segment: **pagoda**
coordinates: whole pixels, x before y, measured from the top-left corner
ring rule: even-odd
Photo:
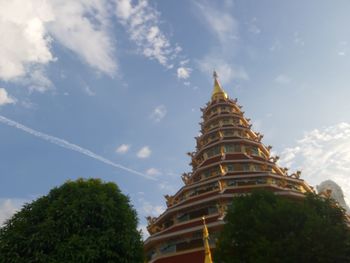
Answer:
[[[215,249],[215,241],[224,224],[224,218],[227,207],[232,201],[234,196],[247,194],[256,189],[264,189],[292,198],[302,198],[306,192],[314,191],[304,180],[300,179],[300,171],[290,174],[287,168],[282,168],[277,165],[278,156],[271,156],[271,146],[265,146],[262,142],[263,135],[252,130],[252,125],[249,119],[245,117],[241,106],[237,103],[237,99],[231,99],[223,89],[218,79],[216,72],[214,72],[214,86],[211,99],[204,108],[201,108],[202,116],[200,135],[196,139],[196,150],[188,153],[191,159],[192,171],[181,175],[184,185],[172,196],[166,195],[167,210],[158,217],[148,217],[148,230],[150,235],[145,242],[144,246],[148,263],[204,263],[206,249],[203,243],[203,229],[202,218],[205,217],[210,236],[209,243],[210,249]]]

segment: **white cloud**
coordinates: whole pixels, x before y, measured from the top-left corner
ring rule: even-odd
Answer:
[[[0,198],[0,227],[4,224],[6,220],[10,219],[13,215],[13,214],[19,210],[26,201],[27,200],[21,199],[10,199]]]
[[[228,63],[223,59],[217,58],[210,56],[208,56],[203,59],[199,61],[198,60],[199,69],[204,73],[207,75],[211,75],[214,69],[218,72],[221,84],[226,84],[231,82],[231,81],[235,79],[239,79],[248,80],[249,78],[248,74],[247,73],[243,67],[235,66]]]
[[[164,105],[160,105],[156,107],[155,107],[150,116],[152,120],[153,119],[156,122],[160,122],[166,115],[167,114],[167,110],[165,106]]]
[[[340,185],[344,192],[345,198],[349,204],[350,198],[350,182],[349,178],[350,172],[350,123],[339,123],[339,124],[321,129],[316,129],[306,133],[302,139],[298,140],[295,146],[293,147],[286,148],[282,153],[280,162],[284,165],[290,166],[295,169],[301,169],[303,172],[301,177],[314,186],[321,183],[323,181],[330,179]]]
[[[147,201],[142,197],[140,198],[139,199],[140,204],[141,202],[142,213],[148,216],[158,216],[165,211],[165,207],[162,205],[156,205],[152,204],[148,201]]]
[[[127,144],[124,144],[120,145],[118,148],[117,146],[116,152],[120,154],[124,154],[129,151],[130,147],[131,146]]]
[[[190,77],[191,69],[187,67],[179,67],[177,70],[177,75],[178,79],[188,79]]]
[[[64,46],[80,56],[84,61],[92,67],[102,72],[113,76],[117,68],[113,55],[114,51],[114,44],[110,37],[108,29],[109,23],[109,17],[108,8],[110,5],[108,0],[103,0],[99,1],[93,0],[79,0],[73,1],[56,0],[51,1],[54,12],[54,21],[48,25],[48,29],[52,36]]]
[[[120,21],[125,27],[129,34],[130,39],[135,43],[139,50],[139,52],[148,58],[156,60],[162,65],[168,68],[172,68],[171,60],[173,60],[182,49],[178,46],[172,46],[169,40],[161,30],[159,26],[160,22],[160,15],[158,11],[149,5],[148,1],[144,0],[140,0],[137,4],[133,5],[131,0],[116,0],[116,14]]]
[[[7,92],[4,88],[0,88],[0,106],[8,104],[12,104],[16,103],[16,100],[10,96],[9,96]]]
[[[28,75],[24,77],[19,80],[23,85],[27,86],[30,91],[35,91],[43,93],[44,92],[52,88],[53,84],[50,79],[46,76],[46,73],[43,67],[39,67],[35,69],[33,67],[28,74]]]
[[[45,29],[46,23],[54,20],[54,16],[53,11],[50,5],[47,1],[40,1],[28,0],[24,1],[18,0],[9,1],[5,0],[0,0],[0,30],[1,34],[0,49],[0,78],[4,80],[10,80],[24,76],[28,73],[30,64],[47,64],[54,59],[50,49],[50,44],[51,40]]]
[[[147,146],[145,146],[141,148],[137,153],[137,157],[142,159],[147,158],[151,155],[151,151],[149,147]]]
[[[56,0],[47,1],[45,0],[25,0],[27,1],[15,0],[10,1],[4,0],[0,0],[0,30],[2,38],[0,44],[0,79],[8,81],[17,81],[23,77],[25,84],[32,83],[29,89],[43,91],[52,85],[50,81],[44,74],[43,67],[55,60],[54,56],[51,49],[51,44],[56,41],[72,51],[80,57],[88,64],[92,67],[106,74],[113,75],[117,67],[113,55],[114,48],[108,32],[108,4],[109,0],[78,0],[74,1]]]
[[[284,74],[281,74],[277,76],[274,80],[276,82],[280,84],[287,84],[291,82],[291,81],[290,77]]]
[[[151,176],[155,176],[160,175],[160,171],[158,169],[154,168],[149,168],[146,172],[147,175]]]
[[[205,1],[200,2],[196,2],[197,10],[199,10],[202,16],[200,18],[206,22],[206,24],[212,32],[218,38],[222,45],[225,45],[232,41],[238,39],[238,24],[235,18],[230,14],[229,10],[232,5],[232,1],[225,1],[223,6],[218,7],[213,5],[213,2]]]

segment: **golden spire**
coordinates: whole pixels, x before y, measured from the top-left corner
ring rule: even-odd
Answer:
[[[221,99],[227,99],[228,97],[227,93],[224,91],[220,84],[218,80],[218,75],[214,69],[213,75],[214,79],[214,88],[212,94],[212,100],[223,98]]]
[[[203,239],[205,251],[205,256],[204,263],[213,263],[212,259],[211,254],[209,243],[209,234],[208,229],[205,222],[205,218],[204,216],[202,217],[203,221],[203,226],[204,224],[203,233]]]

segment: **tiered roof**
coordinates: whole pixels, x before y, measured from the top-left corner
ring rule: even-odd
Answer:
[[[237,99],[230,99],[220,84],[216,72],[214,72],[214,87],[211,99],[202,110],[201,135],[195,138],[197,143],[195,151],[187,154],[191,157],[192,172],[182,174],[184,186],[171,196],[166,195],[167,210],[157,218],[148,217],[148,229],[150,236],[145,242],[145,248],[149,262],[165,263],[180,262],[202,263],[204,259],[204,250],[202,238],[202,223],[201,218],[205,216],[211,236],[211,246],[215,248],[215,238],[224,223],[223,218],[228,205],[232,200],[232,196],[249,193],[255,189],[264,188],[279,194],[297,198],[303,197],[305,192],[313,191],[311,187],[300,178],[300,171],[288,175],[288,170],[277,165],[278,156],[271,156],[271,146],[266,146],[261,142],[263,135],[251,129],[250,119],[245,117],[241,106],[237,103]]]

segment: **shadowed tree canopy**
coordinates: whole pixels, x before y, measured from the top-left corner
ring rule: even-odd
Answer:
[[[143,251],[141,237],[137,229],[137,218],[136,213],[130,204],[128,197],[122,194],[118,187],[113,183],[103,183],[97,179],[79,179],[75,181],[68,181],[60,187],[52,189],[49,194],[27,204],[6,223],[0,230],[0,263],[30,262],[43,263],[82,262],[87,263],[94,262],[115,263],[143,263]]]
[[[301,200],[292,200],[264,191],[259,191],[246,196],[235,197],[225,219],[226,223],[219,239],[215,253],[215,262],[220,263],[243,262],[247,263],[254,262],[284,263],[293,262],[350,262],[349,246],[350,236],[349,229],[346,223],[344,210],[335,205],[333,199],[325,199],[311,193]]]

